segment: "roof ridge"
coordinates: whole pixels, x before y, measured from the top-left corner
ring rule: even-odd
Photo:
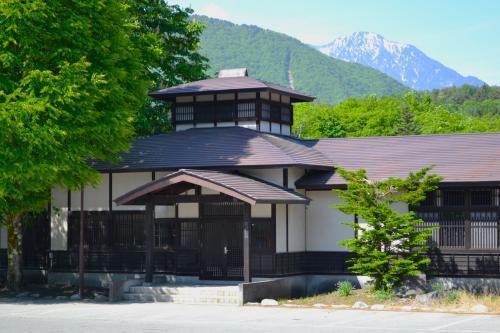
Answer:
[[[312,147],[308,147],[300,142],[295,142],[295,138],[283,136],[284,135],[277,135],[273,133],[267,133],[259,132],[263,137],[267,141],[279,149],[288,156],[290,156],[290,153],[284,149],[284,147],[278,145],[270,140],[268,139],[272,137],[273,139],[280,140],[280,139],[286,142],[286,144],[291,144],[296,145],[300,147],[305,150],[312,152],[331,162],[333,167],[333,161],[324,154],[318,150]],[[301,162],[297,160],[294,151],[291,157],[296,163],[300,164]],[[296,141],[302,141],[301,139]]]

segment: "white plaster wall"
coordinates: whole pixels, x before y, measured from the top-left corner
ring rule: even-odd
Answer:
[[[212,122],[210,123],[196,123],[195,126],[197,128],[209,128],[214,127],[214,123]]]
[[[282,253],[286,252],[286,209],[284,204],[277,204],[276,207],[276,253]]]
[[[291,133],[290,126],[288,125],[282,124],[281,130],[281,134],[286,135],[291,135]]]
[[[171,205],[167,206],[155,206],[155,218],[175,218],[175,207],[174,205]]]
[[[295,204],[288,205],[289,217],[289,224],[288,222],[289,229],[288,233],[289,241],[289,252],[306,251],[305,241],[306,243],[305,235],[306,237],[305,220],[305,205]]]
[[[344,239],[353,237],[354,233],[352,228],[341,224],[344,222],[352,222],[355,218],[351,215],[342,214],[337,208],[330,208],[331,205],[339,204],[340,200],[337,193],[330,191],[307,191],[306,195],[312,200],[306,210],[306,245],[307,251],[346,251],[345,247],[336,244]]]
[[[189,129],[194,127],[195,126],[191,123],[187,124],[177,124],[176,127],[176,131],[180,131]]]
[[[99,184],[95,188],[91,186],[86,186],[84,194],[84,210],[101,211],[105,211],[109,210],[109,174],[100,174],[101,178]],[[80,191],[75,191],[71,193],[71,210],[80,210]],[[115,182],[114,178],[116,174],[113,177],[113,182]]]
[[[68,220],[67,189],[57,188],[52,190],[51,213],[51,227],[50,231],[51,237],[51,250],[67,250],[67,240]]]
[[[204,196],[205,194],[207,195],[212,195],[212,194],[216,195],[220,193],[221,192],[215,191],[214,190],[204,187],[201,188],[201,192]]]
[[[292,189],[296,189],[295,184],[295,182],[299,179],[305,174],[305,170],[303,168],[291,167],[292,168],[288,168],[288,187]],[[303,191],[297,191],[300,193],[304,194]]]
[[[202,102],[213,101],[214,99],[214,95],[197,95],[196,97],[196,101],[198,102]]]
[[[256,97],[256,92],[245,92],[241,93],[242,92],[238,93],[238,98],[239,100],[250,99],[255,99]]]
[[[178,213],[179,218],[198,218],[199,216],[199,210],[198,203],[182,203],[178,204]]]
[[[251,206],[251,217],[256,218],[270,218],[272,215],[272,205],[270,204],[258,204]]]
[[[112,196],[113,200],[122,195],[138,187],[139,186],[149,182],[152,180],[152,176],[151,172],[139,172],[135,173],[113,173],[113,187]],[[113,201],[113,209],[122,210],[143,210],[146,208],[143,206],[129,206],[125,205],[117,206]]]
[[[236,126],[236,123],[234,122],[218,122],[217,125],[217,127],[232,127]]]
[[[241,173],[260,179],[270,182],[279,186],[283,186],[283,169],[281,168],[275,168],[271,169],[246,169],[241,171]]]
[[[238,124],[238,126],[254,130],[257,130],[257,125],[256,121],[239,121]]]
[[[6,249],[7,247],[7,232],[6,228],[2,226],[1,228],[0,226],[0,249]]]
[[[159,179],[168,175],[174,172],[161,171],[157,171],[159,172],[155,172],[155,179]]]
[[[277,134],[281,134],[280,124],[278,123],[276,123],[272,122],[271,125],[271,133]]]
[[[179,103],[189,103],[194,101],[194,96],[179,96],[177,97],[176,98],[176,102]]]
[[[267,121],[260,121],[260,131],[263,132],[268,132],[266,133],[270,132],[270,123]]]
[[[228,93],[224,94],[217,94],[217,101],[224,101],[231,100],[235,100],[235,94],[233,93]]]

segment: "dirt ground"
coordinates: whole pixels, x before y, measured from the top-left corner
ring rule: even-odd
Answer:
[[[340,296],[335,292],[328,293],[309,297],[287,300],[279,300],[281,306],[319,307],[343,308],[351,308],[355,302],[359,301],[368,305],[368,309],[375,304],[383,305],[383,310],[404,310],[438,312],[465,313],[471,313],[476,312],[473,307],[479,304],[483,305],[487,307],[486,313],[493,314],[500,314],[500,296],[496,295],[477,295],[462,291],[451,291],[450,296],[428,304],[421,304],[413,298],[388,297],[387,295],[378,295],[368,290],[362,290],[358,289],[353,291],[349,296]]]

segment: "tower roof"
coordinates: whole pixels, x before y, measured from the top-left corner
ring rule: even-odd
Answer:
[[[314,97],[283,86],[246,76],[225,76],[221,77],[196,81],[167,88],[156,91],[150,93],[150,96],[157,99],[175,101],[176,96],[195,95],[217,93],[230,93],[239,92],[262,91],[268,91],[282,94],[290,96],[292,102],[308,102],[314,100]],[[230,73],[222,74],[225,75],[232,75]],[[237,69],[241,71],[245,69]]]

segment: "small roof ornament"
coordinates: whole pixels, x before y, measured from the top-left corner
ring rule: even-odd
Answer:
[[[221,69],[218,74],[218,78],[238,77],[248,77],[248,72],[247,68],[236,68],[232,69]]]

